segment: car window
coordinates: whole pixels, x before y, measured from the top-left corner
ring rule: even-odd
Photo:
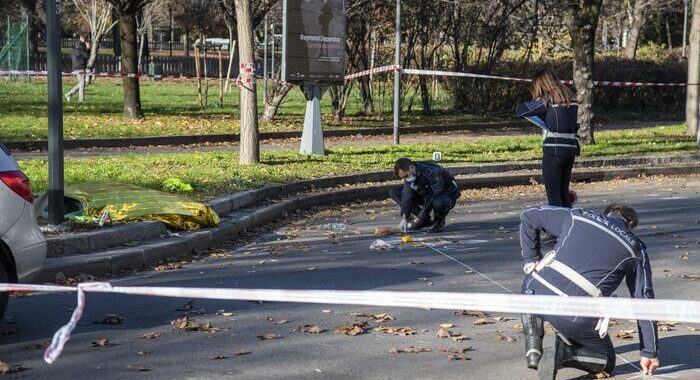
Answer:
[[[0,143],[0,171],[11,171],[20,170],[15,160],[11,155],[9,150],[4,144]]]

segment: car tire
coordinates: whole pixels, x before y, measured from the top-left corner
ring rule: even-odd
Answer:
[[[8,304],[9,298],[9,292],[0,292],[0,320],[2,319],[6,310]],[[0,283],[9,283],[9,278],[7,269],[4,264],[0,261]]]

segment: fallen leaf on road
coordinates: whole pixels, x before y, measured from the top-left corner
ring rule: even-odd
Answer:
[[[681,277],[679,278],[688,279],[694,281],[696,281],[700,279],[700,276],[696,275],[688,275],[684,274],[679,276]]]
[[[232,312],[227,312],[224,310],[219,310],[215,313],[218,315],[221,315],[226,317],[230,317],[236,315]]]
[[[393,233],[391,227],[376,227],[374,231],[374,234],[377,236],[385,236],[390,235]]]
[[[241,350],[237,352],[233,355],[238,356],[242,356],[251,354],[251,352],[249,352],[251,351]]]
[[[481,318],[474,321],[473,324],[474,325],[478,326],[479,325],[486,325],[495,323],[496,322],[483,318]]]
[[[108,339],[103,338],[96,341],[91,342],[91,347],[94,348],[105,348],[115,346],[115,344],[110,343]]]
[[[143,356],[144,356],[152,354],[152,351],[140,351],[136,353],[138,354],[136,355]]]
[[[605,372],[601,372],[596,374],[595,373],[595,378],[598,379],[603,379],[610,378],[611,376],[611,375]]]
[[[268,334],[259,335],[257,338],[260,340],[272,340],[281,338],[281,336],[277,334],[273,333],[266,333]]]
[[[455,348],[441,349],[442,352],[450,354],[463,354],[470,351],[473,351],[473,348],[470,346],[462,348]]]
[[[523,330],[523,325],[522,323],[518,323],[514,325],[513,324],[513,328],[517,330]]]
[[[451,323],[446,323],[438,325],[442,328],[447,329],[455,327],[455,325]]]
[[[293,332],[298,333],[305,333],[318,334],[323,332],[325,330],[322,330],[319,326],[313,325],[301,325],[303,326],[299,326],[293,330]]]
[[[391,314],[387,313],[374,314],[370,313],[362,312],[353,312],[350,316],[357,317],[369,318],[376,322],[383,322],[393,320],[395,319]]]
[[[448,358],[449,361],[455,361],[462,360],[467,361],[471,360],[471,358],[466,356],[467,355],[459,354],[448,354],[447,358]]]
[[[415,353],[432,352],[432,349],[426,347],[414,346],[410,346],[406,348],[393,348],[389,349],[389,353],[393,354],[406,353]]]
[[[514,318],[500,317],[493,317],[493,320],[497,322],[505,322],[515,320]]]
[[[32,345],[25,346],[24,348],[27,349],[44,349],[48,347],[50,343],[46,342],[39,342],[41,343],[36,343]]]
[[[284,319],[275,320],[273,317],[267,315],[266,320],[269,322],[279,325],[288,323],[288,320]]]
[[[188,331],[194,331],[209,332],[209,333],[222,331],[222,329],[215,327],[209,322],[202,324],[198,324],[191,320],[186,316],[185,316],[171,322],[172,328]]]
[[[94,322],[96,324],[105,324],[116,325],[120,325],[124,322],[125,318],[121,317],[120,315],[114,314],[105,314],[102,320]]]
[[[441,327],[436,334],[437,339],[438,338],[448,338],[454,341],[460,341],[468,339],[461,334],[452,332],[448,329],[444,328]]]
[[[516,338],[509,336],[505,335],[500,331],[496,331],[496,339],[508,342],[512,342],[516,341]]]
[[[614,326],[621,325],[621,322],[617,320],[613,319],[612,318],[609,322],[609,326]]]
[[[455,311],[454,314],[456,315],[465,316],[469,316],[481,318],[485,318],[488,317],[488,314],[481,311],[480,311],[460,310],[462,311]]]
[[[410,244],[415,242],[414,238],[408,235],[401,237],[401,239],[402,243],[406,244]]]
[[[186,330],[190,324],[189,318],[186,316],[179,318],[171,322],[171,324],[175,329]]]
[[[144,372],[151,371],[151,369],[147,367],[141,366],[131,365],[131,364],[126,367],[130,370],[140,372]]]
[[[141,335],[140,338],[142,339],[146,339],[150,340],[159,339],[160,337],[160,333],[158,332],[149,332],[151,333],[146,333]]]
[[[350,325],[342,325],[335,327],[334,332],[336,333],[354,336],[359,335],[363,333],[367,330],[369,326],[368,322],[356,322]]]
[[[14,366],[9,364],[2,361],[0,361],[0,374],[4,374],[15,373],[23,371],[27,369],[28,368],[23,367],[20,365]]]
[[[228,356],[222,355],[218,355],[216,356],[208,358],[211,360],[218,360],[230,358]]]
[[[635,333],[635,330],[619,330],[614,336],[620,339],[631,339],[633,338],[632,334]]]
[[[673,327],[677,325],[677,323],[664,321],[659,321],[658,323],[658,327],[659,331],[674,331],[674,329]]]
[[[391,334],[399,336],[408,336],[417,334],[419,332],[410,327],[406,326],[399,327],[379,326],[381,327],[374,328],[373,331],[382,333]]]
[[[187,262],[188,261],[180,260],[182,261],[177,261],[159,265],[155,266],[154,269],[156,271],[167,271],[171,270],[182,269]]]

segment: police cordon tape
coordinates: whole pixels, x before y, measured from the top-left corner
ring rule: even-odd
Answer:
[[[489,312],[591,317],[605,317],[632,320],[658,320],[693,323],[700,323],[700,301],[620,298],[604,297],[565,297],[542,295],[440,292],[390,291],[312,290],[215,288],[115,286],[105,282],[80,283],[75,287],[47,285],[33,285],[0,283],[0,292],[77,292],[78,302],[70,321],[55,333],[51,343],[44,353],[44,360],[50,364],[58,358],[82,315],[86,304],[85,292],[168,297],[230,300],[352,305],[423,308],[454,310],[475,310]]]
[[[411,69],[404,69],[396,65],[389,65],[367,70],[345,76],[345,80],[349,80],[374,74],[390,71],[399,71],[403,74],[408,75],[442,76],[474,78],[502,80],[520,82],[531,82],[531,79],[523,78],[490,75],[465,72],[457,72],[433,70]],[[637,82],[615,81],[593,81],[594,86],[605,87],[684,87],[688,85],[687,83],[677,83]],[[562,80],[561,82],[568,85],[572,85],[574,80]]]
[[[470,73],[466,72],[456,72],[433,70],[409,69],[403,69],[397,65],[388,65],[351,74],[344,77],[346,81],[366,76],[392,71],[398,71],[406,75],[446,76],[502,80],[518,82],[531,82],[532,79]],[[213,77],[206,77],[208,78],[180,74],[176,75],[168,74],[153,75],[138,73],[100,72],[89,73],[88,74],[98,77],[123,78],[123,77],[136,78],[169,79],[209,79],[216,80],[219,78]],[[661,82],[638,82],[616,81],[594,81],[592,85],[600,87],[685,87],[690,85],[686,83],[674,82],[665,83]],[[49,71],[15,70],[0,70],[0,76],[47,76]],[[62,72],[62,76],[71,76],[88,73],[83,71],[77,71],[73,72]],[[574,80],[562,80],[561,82],[568,85],[572,85]],[[266,80],[277,83],[285,83],[277,79],[269,78]]]

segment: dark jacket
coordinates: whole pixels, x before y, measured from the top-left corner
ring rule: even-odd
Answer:
[[[401,199],[401,215],[409,215],[416,201],[416,195],[420,196],[423,201],[422,209],[418,218],[428,217],[432,210],[434,198],[439,195],[444,194],[455,196],[459,193],[459,189],[453,176],[445,169],[439,165],[431,162],[415,162],[416,178],[413,182],[404,181],[404,188],[402,193],[404,194]]]
[[[577,156],[580,152],[578,140],[575,136],[578,130],[577,117],[578,107],[578,103],[572,103],[568,105],[561,105],[555,104],[541,100],[535,100],[526,102],[516,107],[516,116],[523,117],[537,116],[543,119],[546,125],[546,129],[544,129],[544,136],[543,151],[554,156],[561,156],[572,157]]]
[[[539,242],[539,232],[544,230],[557,237],[558,241],[554,248],[557,260],[569,266],[588,280],[601,290],[603,296],[611,296],[624,279],[631,296],[635,298],[654,298],[651,269],[645,245],[626,227],[624,219],[614,214],[607,216],[588,210],[547,206],[525,210],[521,215],[520,239],[523,259],[527,262],[539,261],[542,257]],[[640,340],[640,354],[645,357],[654,357],[659,353],[656,321],[638,321]],[[544,268],[537,274],[566,294],[572,296],[589,296],[586,292],[551,268]],[[536,280],[531,280],[526,286],[536,294],[554,295],[554,292]]]
[[[71,53],[72,70],[74,71],[85,70],[88,58],[90,54],[87,48],[85,43],[77,41],[72,50]]]

